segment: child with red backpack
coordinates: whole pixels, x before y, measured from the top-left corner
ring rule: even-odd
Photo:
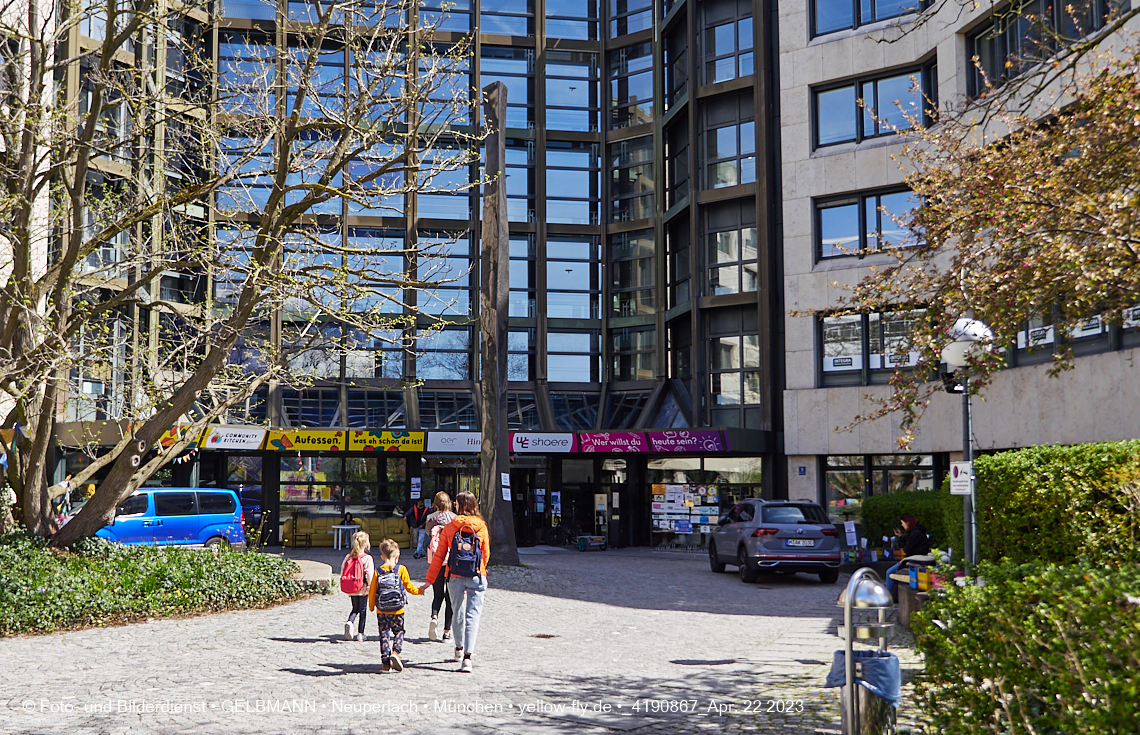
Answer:
[[[447,548],[439,543],[442,530],[455,518],[455,513],[451,512],[451,499],[446,492],[440,491],[435,495],[433,503],[434,512],[427,517],[425,527],[429,540],[426,556],[430,567],[437,553],[444,554],[443,573],[438,575],[432,586],[434,592],[428,636],[431,641],[439,640],[437,619],[441,607],[445,605],[445,616],[442,640],[449,641],[453,614],[452,605],[446,586],[446,564]]]
[[[383,539],[379,545],[383,564],[374,577],[369,592],[369,608],[376,610],[381,646],[383,672],[402,671],[404,667],[400,656],[405,633],[404,610],[407,600],[405,592],[417,595],[424,593],[412,584],[405,566],[399,564],[400,550],[398,545],[393,539]]]
[[[367,616],[367,606],[369,585],[373,578],[375,569],[374,562],[370,552],[370,538],[367,532],[359,531],[354,534],[352,549],[342,562],[340,581],[341,590],[350,596],[352,607],[350,614],[345,623],[344,634],[346,641],[356,640],[363,642]],[[356,626],[359,618],[359,627]]]
[[[489,532],[479,509],[477,500],[471,492],[460,492],[457,497],[459,514],[442,530],[439,540],[440,547],[447,549],[447,588],[454,608],[455,626],[455,661],[461,661],[460,672],[472,673],[472,660],[478,632],[484,594],[487,588],[486,569],[490,554]],[[421,592],[436,581],[443,572],[444,554],[435,553],[429,569],[426,583],[419,588]]]

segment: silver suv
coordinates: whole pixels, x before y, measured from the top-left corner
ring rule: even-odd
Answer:
[[[839,533],[819,504],[801,501],[768,501],[757,499],[747,499],[737,504],[720,519],[709,543],[709,561],[712,572],[724,572],[726,564],[738,565],[742,582],[755,582],[760,572],[802,572],[818,574],[821,582],[828,584],[836,582],[839,574],[840,554]]]

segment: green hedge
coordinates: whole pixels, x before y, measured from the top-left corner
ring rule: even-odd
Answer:
[[[44,540],[19,533],[0,536],[0,635],[48,632],[61,629],[114,624],[148,618],[196,612],[259,607],[296,597],[300,592],[299,584],[290,578],[297,567],[287,559],[271,555],[220,550],[216,556],[209,551],[167,547],[123,546],[97,539],[84,539],[71,552],[48,549]]]
[[[944,505],[952,501],[957,503],[959,516],[956,523],[961,527],[961,501],[949,495],[948,490],[903,492],[871,496],[861,503],[861,518],[863,533],[872,545],[878,545],[884,535],[893,538],[894,530],[900,527],[899,519],[903,513],[910,513],[917,517],[929,533],[932,547],[946,549],[949,533]]]
[[[986,583],[983,587],[950,588],[933,598],[915,618],[916,644],[925,657],[925,671],[917,680],[917,702],[933,732],[945,735],[1043,735],[1085,735],[1136,732],[1140,721],[1140,570],[1089,566],[1041,567],[983,563],[979,570]]]
[[[1140,440],[1069,446],[1042,446],[977,458],[975,465],[978,499],[977,515],[979,558],[995,562],[1004,558],[1016,563],[1042,562],[1068,564],[1083,560],[1096,564],[1140,563]]]

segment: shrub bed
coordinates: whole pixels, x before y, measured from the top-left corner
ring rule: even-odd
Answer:
[[[916,645],[925,656],[926,671],[917,679],[917,701],[933,731],[944,735],[1099,734],[1136,732],[1140,716],[1140,570],[1076,565],[1050,567],[983,563],[979,570],[986,583],[983,587],[950,587],[932,599],[915,618]]]
[[[259,607],[294,598],[302,592],[298,583],[289,577],[297,568],[290,560],[270,555],[222,550],[216,555],[208,551],[169,547],[121,546],[95,538],[85,539],[70,551],[49,550],[44,539],[16,533],[0,537],[0,635],[50,632],[63,629],[116,624],[152,617]]]

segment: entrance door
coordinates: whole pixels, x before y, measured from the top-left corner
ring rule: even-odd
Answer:
[[[516,542],[519,547],[526,547],[533,546],[537,543],[535,535],[536,523],[534,469],[513,469],[510,474],[511,482],[511,492]]]

